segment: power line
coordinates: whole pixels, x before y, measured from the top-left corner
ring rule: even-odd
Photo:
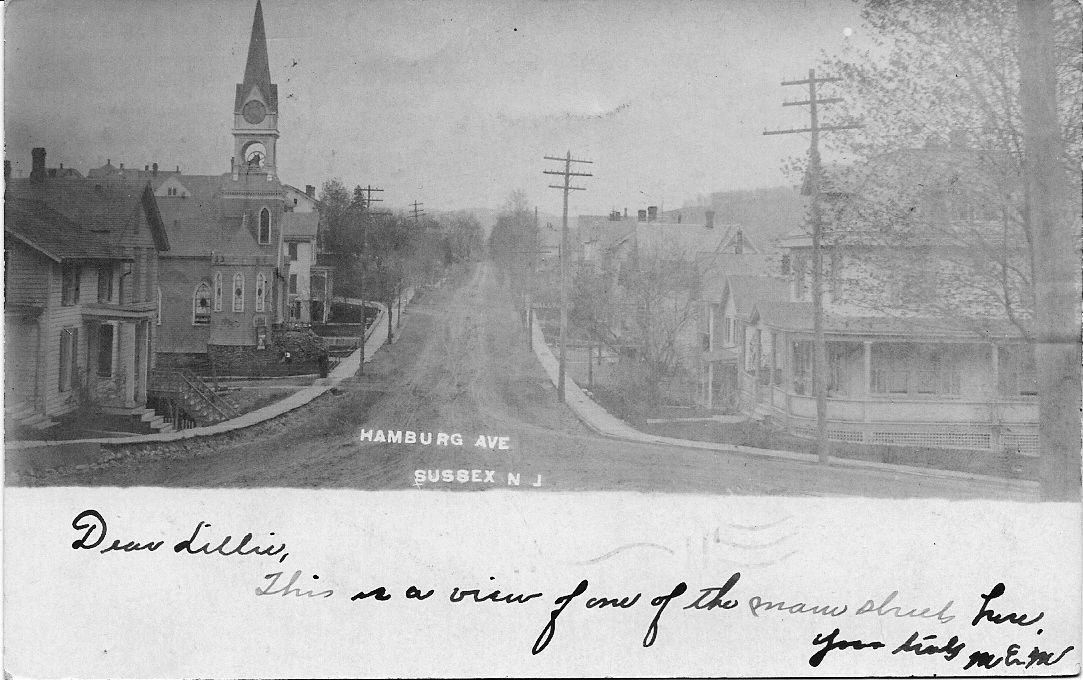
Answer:
[[[817,424],[817,452],[821,463],[828,463],[826,384],[827,363],[826,346],[823,327],[822,216],[820,201],[821,160],[819,153],[819,133],[863,127],[858,123],[847,123],[839,125],[821,125],[819,118],[819,106],[843,101],[838,97],[821,98],[817,96],[817,84],[839,82],[842,78],[826,76],[817,77],[814,69],[810,69],[807,79],[783,81],[782,86],[808,86],[808,96],[806,100],[784,102],[782,106],[809,106],[810,126],[806,128],[764,131],[764,135],[811,133],[808,170],[807,170],[811,207],[810,215],[812,230],[812,294],[814,333],[813,384],[816,400]],[[757,374],[759,371],[759,359],[757,359]]]
[[[571,172],[571,163],[592,164],[589,160],[573,159],[569,150],[564,157],[555,157],[545,156],[544,160],[560,161],[564,163],[564,169],[560,171],[544,170],[542,174],[563,176],[564,181],[563,185],[549,185],[549,188],[555,188],[563,191],[563,215],[560,256],[561,306],[560,323],[558,387],[558,398],[561,402],[565,402],[565,382],[568,315],[567,267],[568,247],[568,201],[569,191],[578,190],[585,190],[585,187],[571,186],[570,181],[572,177],[593,177],[590,173]]]

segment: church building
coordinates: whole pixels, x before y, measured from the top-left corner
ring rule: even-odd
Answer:
[[[172,246],[160,262],[162,306],[159,348],[159,366],[205,368],[208,360],[264,362],[272,328],[284,321],[300,321],[297,305],[289,306],[290,259],[299,241],[315,240],[315,231],[310,222],[319,215],[304,214],[287,205],[287,189],[278,176],[279,107],[278,86],[271,79],[262,7],[257,1],[244,74],[233,95],[233,153],[228,174],[196,175],[152,171],[151,181]]]

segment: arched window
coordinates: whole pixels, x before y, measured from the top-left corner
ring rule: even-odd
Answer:
[[[222,311],[223,297],[223,285],[221,272],[214,274],[214,290],[213,307],[214,311]]]
[[[240,272],[233,275],[233,299],[232,306],[233,312],[244,312],[244,276]]]
[[[270,239],[270,214],[268,208],[264,208],[260,210],[259,227],[259,243],[264,244],[269,243]]]
[[[260,312],[265,311],[266,279],[265,275],[261,272],[256,275],[255,307],[255,311]]]
[[[211,301],[211,287],[205,282],[201,282],[195,290],[193,297],[193,325],[207,325],[210,323]]]

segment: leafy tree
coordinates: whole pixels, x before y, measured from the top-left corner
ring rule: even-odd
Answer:
[[[877,242],[895,255],[879,263],[896,270],[895,281],[920,278],[927,263],[914,243],[934,247],[941,281],[937,287],[922,286],[925,310],[949,318],[988,318],[991,313],[1013,322],[1024,336],[1031,337],[1034,306],[1035,234],[1027,208],[1016,7],[1014,0],[944,3],[927,0],[865,0],[862,11],[863,23],[871,30],[877,56],[852,49],[827,62],[827,69],[846,81],[837,91],[865,127],[831,136],[836,150],[863,161],[862,176],[845,201],[835,204],[832,242],[867,249],[870,228],[878,231]],[[1070,0],[1056,0],[1055,68],[1063,170],[1079,196],[1080,177],[1078,159],[1083,147],[1083,92],[1080,6]],[[865,287],[865,303],[884,292]],[[898,301],[881,295],[884,306],[894,306]],[[920,257],[898,257],[899,253],[916,253]]]
[[[1016,324],[1037,350],[1043,495],[1063,499],[1066,488],[1078,499],[1079,469],[1079,225],[1081,185],[1079,160],[1083,147],[1083,8],[1072,0],[998,0],[946,3],[923,0],[864,0],[863,17],[884,57],[853,52],[828,61],[828,68],[847,81],[840,93],[866,128],[837,138],[840,150],[867,160],[925,147],[937,137],[967,148],[966,162],[955,159],[933,168],[900,164],[895,175],[909,179],[894,187],[869,181],[860,193],[861,202],[834,233],[838,241],[867,224],[884,225],[884,236],[902,242],[952,243],[938,252],[963,254],[953,265],[964,275],[945,282],[945,289],[970,287],[998,303],[1000,315]],[[931,197],[946,196],[949,210],[958,185],[967,186],[972,205],[999,215],[999,230],[968,228],[974,220],[914,219],[916,208]],[[971,301],[938,310],[943,314],[979,312]],[[915,275],[911,263],[894,257],[895,269]],[[972,183],[969,176],[984,178],[984,183]]]

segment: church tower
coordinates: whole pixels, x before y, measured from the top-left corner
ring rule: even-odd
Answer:
[[[278,96],[277,85],[271,82],[267,47],[262,8],[257,0],[243,82],[236,86],[233,133],[234,139],[234,154],[231,171],[235,180],[241,175],[265,175],[268,180],[275,180],[277,167],[276,144],[279,136],[278,125]]]

